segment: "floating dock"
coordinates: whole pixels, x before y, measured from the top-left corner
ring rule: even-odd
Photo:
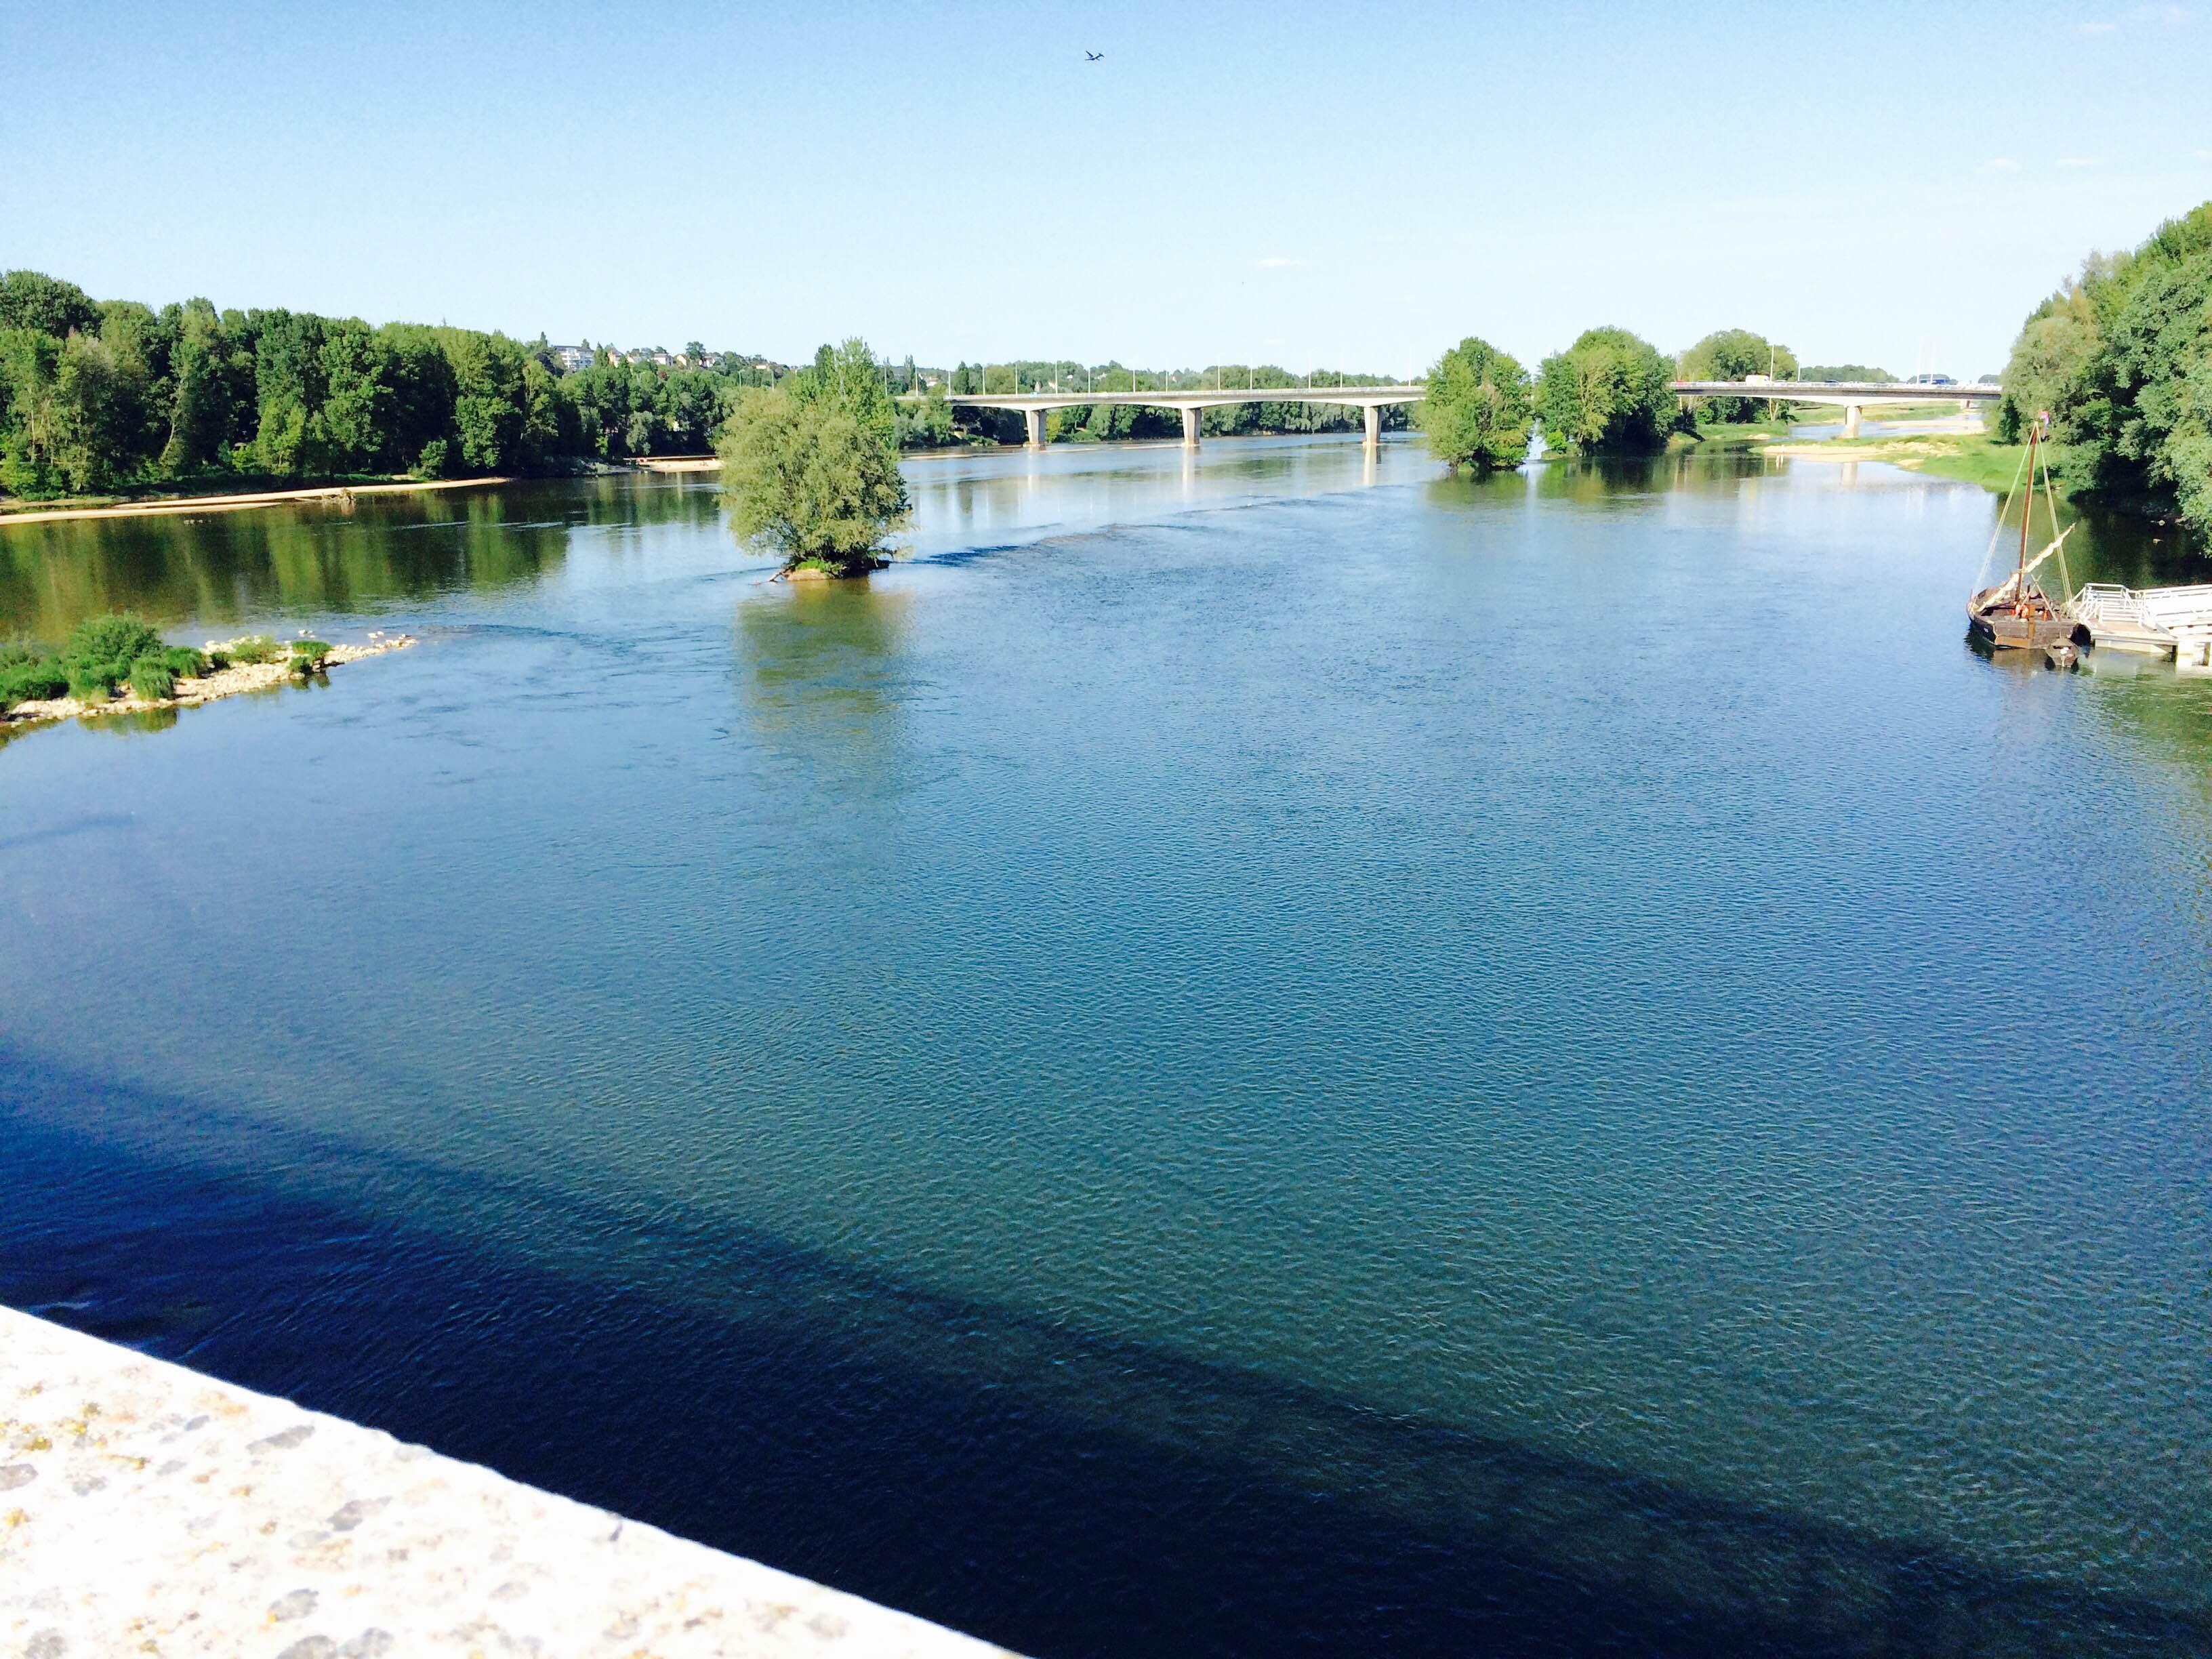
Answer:
[[[2088,629],[2095,648],[2173,659],[2182,665],[2203,665],[2212,659],[2212,584],[2132,590],[2120,584],[2085,583],[2065,605],[2064,614]]]

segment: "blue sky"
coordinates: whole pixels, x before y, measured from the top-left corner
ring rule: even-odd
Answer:
[[[1331,4],[718,5],[167,5],[0,0],[0,262],[68,276],[100,296],[295,307],[677,348],[688,339],[794,357],[847,332],[926,362],[1048,354],[1156,364],[1252,360],[1411,368],[1471,332],[1532,361],[1599,322],[1628,325],[1670,351],[1721,325],[1759,328],[1808,357],[1976,374],[1999,368],[2023,312],[2093,247],[2125,245],[2212,193],[2212,20],[2178,5],[1458,6]]]

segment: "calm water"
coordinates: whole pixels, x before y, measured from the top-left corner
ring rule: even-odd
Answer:
[[[917,557],[860,586],[792,592],[732,549],[708,480],[599,482],[187,520],[0,528],[0,626],[53,635],[86,611],[131,604],[191,641],[254,625],[342,639],[405,625],[420,648],[147,729],[46,729],[0,750],[0,1298],[1046,1655],[1326,1651],[2206,1651],[2212,1632],[2212,682],[2103,661],[2073,677],[1990,663],[1965,647],[1961,602],[1992,526],[1988,495],[1876,468],[1698,461],[1447,482],[1411,447],[1290,441],[916,460]],[[2097,527],[2074,574],[2195,574],[2162,545]]]

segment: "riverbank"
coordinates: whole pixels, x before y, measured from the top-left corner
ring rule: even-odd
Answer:
[[[1759,451],[1767,456],[1834,463],[1875,461],[1956,481],[1976,483],[2001,493],[2008,488],[2019,468],[2023,447],[2002,444],[1976,432],[1927,430],[1892,436],[1853,440],[1820,440],[1761,444]]]
[[[302,501],[337,501],[345,506],[362,495],[441,492],[503,485],[514,481],[506,475],[461,479],[386,482],[357,484],[329,484],[288,489],[216,495],[162,496],[135,501],[30,509],[0,507],[0,527],[17,524],[148,515],[230,512],[270,505]]]
[[[884,1655],[912,1659],[990,1659],[1005,1650],[851,1595],[507,1479],[496,1473],[0,1307],[0,1646],[10,1654],[250,1653],[310,1656],[556,1651],[580,1655]]]
[[[126,690],[102,702],[70,696],[21,702],[0,716],[0,731],[11,734],[21,727],[73,719],[142,714],[197,706],[233,696],[274,688],[295,677],[288,661],[232,664],[202,676],[177,678],[172,696],[149,699]],[[325,667],[342,665],[414,646],[417,641],[410,635],[372,634],[364,644],[331,646],[320,659]],[[210,650],[220,649],[219,642],[210,641]]]

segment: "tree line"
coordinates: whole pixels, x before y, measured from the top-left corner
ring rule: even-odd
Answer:
[[[2019,441],[2032,423],[2048,416],[2053,468],[2070,491],[2144,513],[2177,516],[2200,533],[2212,532],[2212,201],[2166,222],[2132,252],[2090,255],[2080,270],[2029,313],[2003,374],[1993,429],[2001,441]]]
[[[1544,359],[1534,373],[1486,341],[1471,337],[1443,355],[1425,376],[1428,392],[1413,416],[1447,465],[1485,470],[1516,465],[1526,457],[1532,433],[1540,428],[1548,448],[1577,454],[1632,454],[1656,452],[1677,433],[1786,416],[1788,382],[1794,380],[1893,380],[1886,371],[1862,365],[1804,368],[1790,348],[1753,331],[1734,327],[1709,333],[1670,363],[1650,343],[1622,328],[1601,327],[1587,331],[1567,348]],[[1680,398],[1671,389],[1672,380],[1741,380],[1754,374],[1776,380],[1776,397]]]
[[[77,286],[31,270],[0,275],[0,492],[34,499],[167,482],[330,478],[407,473],[428,477],[556,471],[584,460],[706,451],[745,380],[763,378],[750,360],[721,371],[603,361],[565,374],[544,340],[521,343],[501,333],[274,310],[220,310],[203,298],[155,308],[133,301],[94,301]]]

